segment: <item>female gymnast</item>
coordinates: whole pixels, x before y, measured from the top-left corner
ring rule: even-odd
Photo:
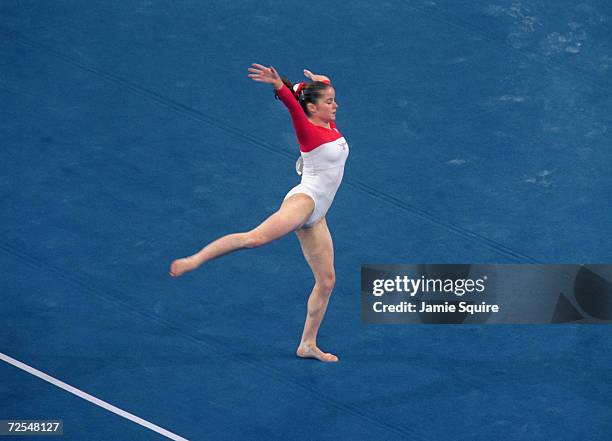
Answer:
[[[212,259],[237,250],[262,246],[293,231],[297,234],[304,256],[314,275],[315,283],[307,303],[307,314],[301,340],[296,353],[298,357],[313,358],[326,362],[337,362],[339,357],[320,350],[317,346],[317,334],[326,310],[335,281],[333,244],[325,217],[341,182],[348,153],[347,142],[335,126],[336,111],[338,106],[335,99],[335,91],[327,77],[304,70],[304,75],[313,82],[293,85],[286,79],[282,79],[274,68],[253,63],[248,76],[255,81],[273,85],[276,95],[289,110],[300,146],[301,155],[296,165],[297,172],[302,176],[301,183],[288,192],[278,211],[251,231],[226,235],[209,244],[194,255],[172,261],[169,275],[176,277],[194,269]]]

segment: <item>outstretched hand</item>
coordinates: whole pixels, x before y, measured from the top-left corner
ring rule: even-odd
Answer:
[[[331,82],[329,78],[327,76],[314,74],[310,71],[304,68],[303,72],[305,77],[306,77],[313,81],[324,81]]]
[[[275,89],[280,89],[283,83],[278,73],[273,66],[267,67],[256,63],[252,63],[253,67],[247,68],[250,73],[248,76],[255,81],[262,82],[274,85]]]

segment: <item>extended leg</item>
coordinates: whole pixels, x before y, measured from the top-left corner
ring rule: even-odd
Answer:
[[[239,249],[259,247],[281,237],[298,228],[304,224],[314,209],[314,202],[309,196],[300,193],[287,198],[282,204],[279,210],[273,214],[257,227],[248,232],[231,234],[222,237],[209,244],[194,255],[173,261],[171,265],[170,276],[177,277],[184,273],[195,269],[204,263],[215,258]]]
[[[308,309],[302,339],[297,351],[298,356],[306,358],[316,358],[322,361],[331,362],[338,361],[338,357],[332,354],[322,352],[317,346],[317,334],[326,311],[327,307],[335,282],[335,274],[333,261],[334,257],[332,239],[325,219],[322,220],[309,229],[300,229],[296,231],[305,257],[314,274],[315,284],[308,300]]]

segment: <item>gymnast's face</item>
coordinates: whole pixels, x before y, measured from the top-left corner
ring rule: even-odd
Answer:
[[[318,117],[322,122],[328,123],[335,120],[336,116],[336,112],[338,105],[335,99],[335,91],[333,87],[327,87],[322,93],[322,97],[317,101],[316,105],[309,104],[310,110],[311,110],[310,115]]]

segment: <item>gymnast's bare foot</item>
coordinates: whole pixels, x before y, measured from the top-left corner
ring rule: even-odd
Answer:
[[[177,259],[172,262],[169,274],[175,278],[180,276],[186,272],[190,271],[198,267],[190,256],[186,258]]]
[[[338,362],[338,357],[330,353],[325,353],[320,350],[316,345],[310,345],[305,343],[301,343],[297,350],[296,355],[301,358],[314,358],[320,361],[325,362]]]

